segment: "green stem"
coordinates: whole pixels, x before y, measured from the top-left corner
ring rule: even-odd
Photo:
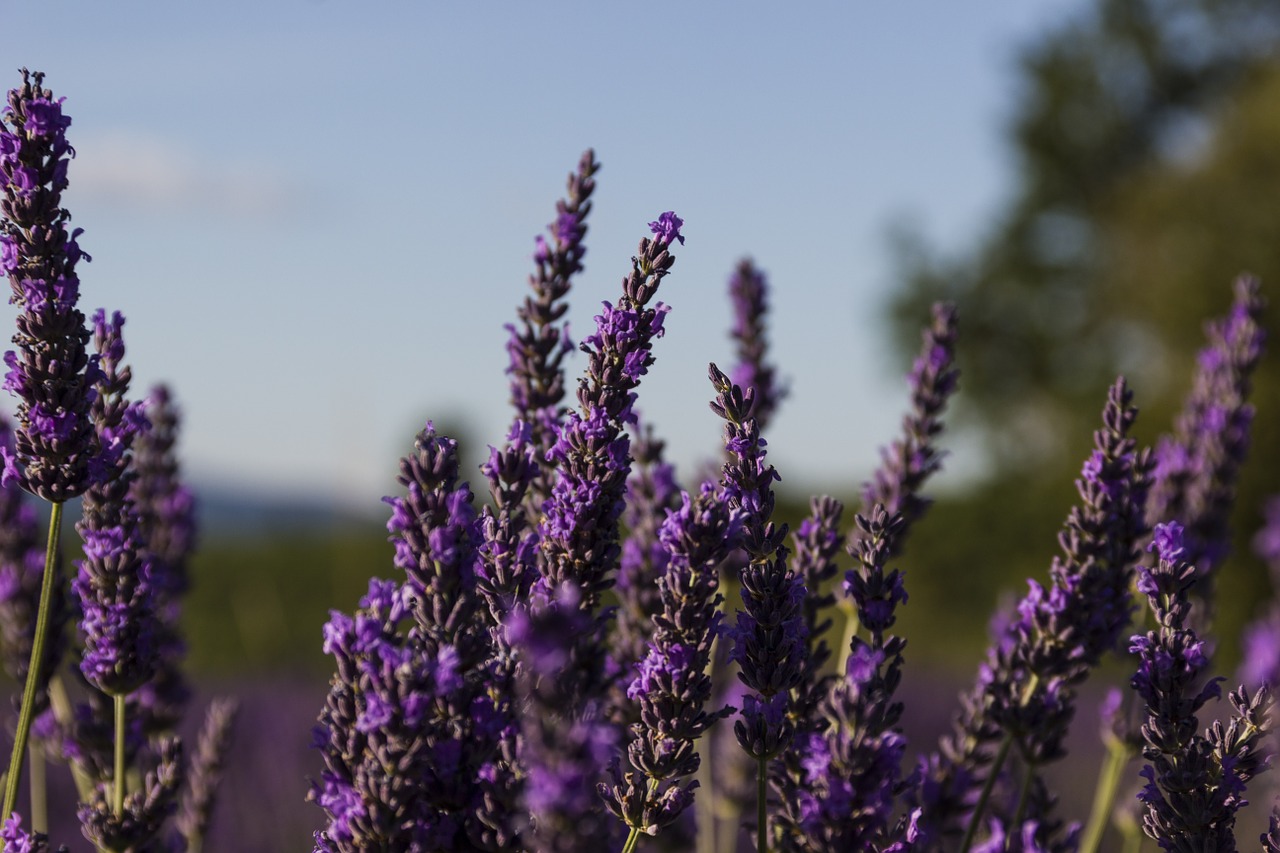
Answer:
[[[1095,796],[1088,821],[1078,853],[1094,853],[1098,850],[1114,805],[1115,798],[1121,777],[1129,758],[1129,751],[1122,742],[1116,741],[1109,745],[1107,755],[1101,768]]]
[[[717,836],[717,823],[714,774],[710,760],[711,738],[705,734],[699,740],[703,745],[703,758],[695,775],[699,788],[698,794],[695,799],[696,821],[696,853],[718,853]],[[714,653],[716,639],[713,639],[712,649]]]
[[[1002,741],[998,751],[990,766],[987,778],[966,829],[960,848],[958,853],[968,853],[977,831],[978,826],[1003,764],[1006,759],[1013,742],[1012,733],[1007,733]]]
[[[69,696],[64,683],[59,675],[55,674],[51,678],[48,687],[51,707],[56,721],[63,727],[70,725],[73,716],[73,712]],[[70,766],[80,802],[86,802],[90,800],[93,787],[93,783],[89,778],[82,765],[75,761],[70,761]]]
[[[847,601],[842,601],[840,607],[845,616],[842,644],[840,648],[840,656],[838,665],[837,674],[841,676],[847,671],[848,661],[852,651],[852,643],[860,626],[860,621],[853,605]]]
[[[125,744],[126,721],[125,694],[114,695],[115,721],[114,780],[113,793],[113,813],[118,819],[123,814],[126,789]]]
[[[767,768],[768,760],[762,757],[758,761],[757,784],[757,795],[758,799],[757,808],[757,849],[758,853],[768,853],[767,814]]]
[[[1020,788],[1011,829],[1017,828],[1022,825],[1031,786],[1035,771],[1035,765],[1026,761],[1025,773]],[[1012,838],[1010,834],[1006,839],[1006,850]]]
[[[28,748],[28,756],[30,767],[29,789],[31,805],[31,823],[33,831],[48,834],[47,765],[43,748],[32,742]]]
[[[27,674],[25,681],[19,719],[6,781],[3,805],[0,814],[6,816],[12,814],[16,806],[22,771],[23,759],[33,721],[37,686],[42,669],[55,581],[57,548],[62,516],[62,503],[56,502],[51,504],[50,523],[41,593]]]

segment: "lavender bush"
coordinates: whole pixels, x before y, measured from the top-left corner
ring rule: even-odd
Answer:
[[[778,518],[766,430],[786,394],[766,353],[767,277],[745,260],[729,279],[739,363],[728,373],[710,365],[709,407],[725,423],[718,467],[682,490],[653,427],[640,419],[639,387],[660,352],[674,260],[685,243],[684,220],[669,210],[649,221],[624,279],[579,346],[587,366],[572,378],[565,298],[581,270],[598,161],[585,153],[545,237],[536,238],[529,295],[509,328],[511,427],[480,469],[489,499],[478,504],[454,441],[428,423],[400,465],[400,493],[388,498],[391,577],[373,580],[352,613],[334,609],[320,639],[335,668],[312,739],[323,766],[309,786],[324,823],[312,838],[314,851],[736,850],[738,821],[756,850],[1033,853],[1097,849],[1131,755],[1142,831],[1165,851],[1231,851],[1247,785],[1270,763],[1270,686],[1280,674],[1280,618],[1274,608],[1247,634],[1248,662],[1223,721],[1200,722],[1221,691],[1209,643],[1215,574],[1227,559],[1227,520],[1251,431],[1250,375],[1264,354],[1259,283],[1241,278],[1227,319],[1212,324],[1185,411],[1153,452],[1134,438],[1135,391],[1120,377],[1111,385],[1046,577],[1031,579],[958,704],[953,731],[936,745],[908,743],[900,685],[910,663],[906,638],[894,632],[910,583],[895,562],[931,505],[923,487],[942,464],[942,417],[958,386],[956,309],[937,304],[908,377],[910,407],[846,526],[841,501],[817,495],[794,535]],[[68,119],[39,74],[25,73],[0,122],[0,249],[20,315],[5,386],[18,400],[15,426],[0,421],[0,660],[22,685],[0,835],[5,851],[49,850],[44,765],[65,761],[76,788],[81,832],[97,851],[199,851],[207,834],[236,711],[233,701],[213,701],[192,751],[175,734],[191,704],[179,618],[195,536],[192,494],[177,477],[177,413],[167,387],[133,401],[120,312],[79,312],[79,231],[67,233]],[[1114,744],[1087,828],[1061,814],[1044,771],[1062,758],[1083,685],[1109,656],[1132,669],[1128,692],[1112,708]],[[83,495],[82,553],[72,585],[60,575],[62,505]],[[1280,553],[1280,510],[1272,510],[1258,547],[1274,563]],[[707,762],[749,765],[750,786],[730,786]],[[30,762],[30,813],[15,810],[25,757]],[[1258,844],[1280,850],[1280,810]],[[44,548],[34,499],[52,506]]]

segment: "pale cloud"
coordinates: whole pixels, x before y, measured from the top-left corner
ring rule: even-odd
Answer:
[[[182,212],[236,216],[276,214],[300,204],[299,191],[265,164],[201,158],[171,140],[121,130],[75,140],[77,156],[71,167],[70,177],[77,196],[102,203],[163,213]]]

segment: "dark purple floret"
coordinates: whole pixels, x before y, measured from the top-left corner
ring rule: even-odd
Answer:
[[[1129,432],[1137,414],[1122,378],[1111,387],[1103,414],[1103,428],[1094,432],[1095,452],[1088,458],[1076,483],[1082,502],[1071,510],[1058,541],[1064,553],[1051,564],[1049,588],[1033,581],[1017,609],[1017,615],[988,654],[954,730],[920,781],[918,799],[925,807],[922,826],[930,837],[939,839],[967,824],[971,834],[987,817],[972,814],[978,792],[1000,769],[1006,755],[1017,753],[1030,773],[1062,756],[1064,735],[1075,710],[1076,689],[1105,653],[1114,648],[1131,615],[1129,583],[1146,529],[1143,518],[1151,466],[1147,452],[1138,452]],[[1057,831],[1047,813],[1037,813],[1024,806],[1022,818],[1039,822],[1038,836],[1047,844]],[[996,818],[1018,811],[993,802],[989,804]]]
[[[1266,687],[1251,695],[1245,687],[1229,695],[1234,713],[1226,725],[1216,721],[1203,735],[1198,733],[1198,712],[1209,700],[1221,697],[1220,678],[1207,677],[1209,662],[1204,642],[1189,625],[1191,604],[1188,593],[1197,576],[1197,566],[1184,559],[1183,532],[1179,524],[1156,525],[1158,564],[1141,569],[1157,629],[1130,638],[1130,649],[1140,661],[1130,684],[1146,705],[1147,720],[1142,729],[1144,758],[1148,761],[1141,774],[1147,783],[1138,797],[1146,805],[1142,828],[1165,851],[1235,851],[1234,824],[1248,781],[1267,764],[1262,749],[1270,724],[1270,700]]]
[[[764,273],[758,269],[750,259],[743,259],[729,279],[729,289],[734,316],[731,334],[736,346],[737,363],[729,374],[733,383],[744,389],[754,389],[754,407],[750,415],[756,419],[761,432],[765,432],[782,399],[786,397],[788,389],[778,381],[775,368],[766,359],[768,347],[765,331],[765,320],[768,310],[768,285]]]
[[[705,710],[713,690],[709,670],[712,643],[718,632],[720,620],[717,566],[737,543],[742,521],[715,487],[705,482],[697,498],[683,493],[680,508],[669,513],[658,534],[667,555],[664,571],[657,580],[662,610],[653,617],[653,635],[626,693],[640,705],[639,722],[631,726],[631,740],[627,750],[628,769],[614,764],[611,783],[598,786],[609,811],[634,831],[655,835],[676,820],[693,799],[696,783],[681,781],[695,773],[700,763],[695,741],[714,723],[733,709]]]
[[[487,605],[487,614],[497,645],[505,647],[505,634],[500,627],[515,604],[525,598],[538,575],[535,562],[538,542],[537,531],[530,528],[522,504],[539,470],[531,427],[518,420],[512,427],[501,450],[491,447],[489,458],[481,467],[488,481],[492,505],[484,508],[480,518],[481,542],[479,549],[480,561],[476,570],[476,584]]]
[[[23,71],[24,85],[9,92],[7,107],[0,118],[0,262],[11,283],[11,303],[20,306],[14,352],[6,354],[5,388],[19,398],[15,449],[2,451],[5,482],[16,483],[49,502],[61,503],[84,492],[93,478],[91,461],[96,452],[95,431],[90,409],[98,373],[86,349],[89,338],[83,314],[75,307],[79,294],[78,261],[90,259],[78,247],[79,228],[68,234],[69,213],[61,207],[61,194],[67,185],[67,165],[74,152],[64,136],[71,119],[62,114],[62,102],[42,87],[43,74]]]

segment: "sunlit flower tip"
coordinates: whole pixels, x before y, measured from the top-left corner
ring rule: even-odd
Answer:
[[[658,219],[648,224],[657,241],[668,245],[674,241],[678,241],[682,246],[686,240],[680,232],[685,220],[676,215],[674,211],[666,211],[660,215]]]
[[[1184,528],[1177,521],[1172,521],[1165,524],[1155,524],[1153,531],[1153,537],[1147,551],[1156,551],[1160,560],[1171,564],[1180,560],[1184,554]]]

